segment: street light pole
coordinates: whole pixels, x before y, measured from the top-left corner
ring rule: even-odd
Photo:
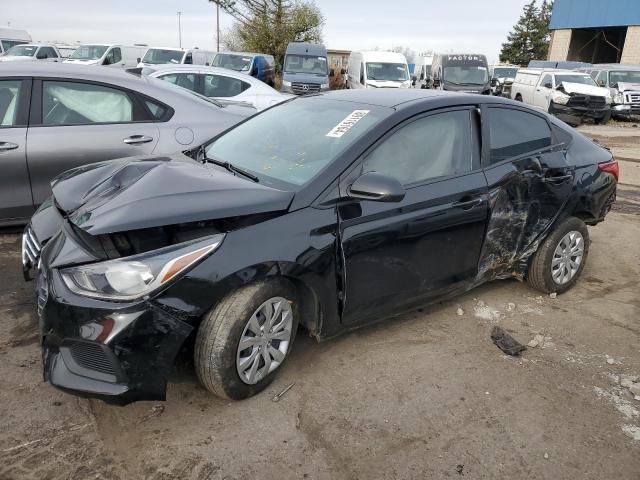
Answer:
[[[182,48],[181,39],[181,18],[182,12],[180,11],[177,12],[178,20],[178,25],[179,43],[179,47]]]
[[[217,52],[221,51],[220,50],[220,27],[219,18],[220,16],[219,3],[216,3],[217,10],[216,15],[216,22],[217,26],[216,30],[217,32],[216,36],[217,46]]]

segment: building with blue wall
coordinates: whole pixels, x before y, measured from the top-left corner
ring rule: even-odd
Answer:
[[[640,64],[640,0],[555,0],[550,23],[552,34],[548,60],[565,60],[595,63],[615,63]]]

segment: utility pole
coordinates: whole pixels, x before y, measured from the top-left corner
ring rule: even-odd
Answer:
[[[177,12],[178,20],[178,25],[179,43],[179,47],[182,48],[181,37],[181,18],[182,12],[180,11]]]
[[[217,48],[217,52],[221,51],[220,50],[220,25],[219,21],[220,13],[220,8],[219,3],[216,3],[216,27],[217,35],[216,33]]]

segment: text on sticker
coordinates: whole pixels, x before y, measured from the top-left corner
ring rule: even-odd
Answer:
[[[346,133],[360,120],[368,114],[371,110],[356,110],[351,113],[328,133],[326,135],[327,137],[340,138]]]

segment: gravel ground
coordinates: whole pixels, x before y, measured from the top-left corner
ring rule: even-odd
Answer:
[[[42,381],[32,284],[23,283],[19,269],[19,237],[9,233],[0,236],[0,341],[0,479],[99,479],[346,478],[525,478],[636,479],[640,477],[640,403],[620,381],[620,375],[640,375],[640,297],[637,290],[640,273],[640,197],[637,183],[626,183],[623,176],[618,205],[603,224],[589,229],[593,241],[587,266],[574,290],[554,298],[542,296],[515,280],[493,282],[456,299],[318,345],[301,334],[282,373],[265,393],[245,401],[228,403],[211,396],[199,386],[187,357],[178,363],[165,402],[142,402],[122,408],[61,393]],[[500,325],[525,345],[537,335],[544,337],[542,344],[525,352],[520,359],[506,356],[492,344],[489,335],[493,325]],[[294,386],[276,403],[272,397],[294,382]]]

